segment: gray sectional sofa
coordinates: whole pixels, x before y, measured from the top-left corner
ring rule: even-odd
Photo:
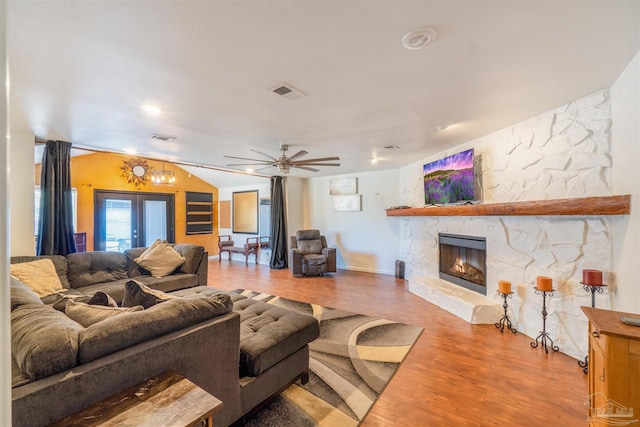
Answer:
[[[144,283],[150,288],[167,291],[172,298],[142,310],[130,312],[84,327],[54,308],[61,296],[40,298],[19,280],[11,280],[12,358],[12,405],[14,426],[44,426],[169,369],[173,369],[222,401],[224,409],[216,415],[216,425],[225,426],[234,422],[299,378],[307,380],[309,370],[308,343],[318,337],[319,329],[315,318],[206,286],[206,251],[193,245],[176,245],[175,249],[188,260],[167,278],[152,278],[132,262],[145,248],[130,249],[126,254],[99,252],[80,253],[53,259],[61,282],[69,285],[67,295],[86,296],[102,290],[119,302],[125,297],[125,286]],[[16,257],[11,262],[29,261],[34,257]]]

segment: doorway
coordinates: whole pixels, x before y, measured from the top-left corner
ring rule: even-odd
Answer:
[[[124,192],[104,190],[95,190],[94,195],[94,250],[123,252],[127,249],[134,247],[143,247],[151,245],[157,238],[171,242],[175,242],[175,233],[174,194],[155,193]]]

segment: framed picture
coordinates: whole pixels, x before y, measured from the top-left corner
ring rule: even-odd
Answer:
[[[258,234],[259,214],[259,199],[257,190],[252,191],[234,192],[232,195],[232,204],[233,214],[232,233]]]
[[[357,193],[357,178],[353,177],[354,178],[348,178],[334,179],[330,180],[330,195],[353,195]]]
[[[340,195],[332,196],[333,206],[335,212],[361,211],[361,195]]]

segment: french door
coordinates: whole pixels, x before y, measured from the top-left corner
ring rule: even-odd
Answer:
[[[101,190],[94,190],[94,250],[122,252],[128,248],[148,246],[157,239],[162,239],[173,243],[175,238],[174,209],[174,194],[154,193],[124,192]]]

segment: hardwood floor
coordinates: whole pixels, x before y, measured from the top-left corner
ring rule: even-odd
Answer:
[[[224,260],[220,263],[216,259],[209,262],[209,286],[227,290],[240,288],[259,291],[296,300],[328,306],[421,326],[424,331],[398,371],[363,422],[362,427],[384,426],[587,426],[587,407],[583,404],[588,394],[587,377],[578,366],[576,360],[562,353],[546,353],[540,348],[530,348],[531,338],[519,333],[501,333],[494,325],[472,325],[408,292],[406,281],[390,276],[340,270],[336,273],[322,277],[293,277],[288,270],[272,270],[267,266]]]

